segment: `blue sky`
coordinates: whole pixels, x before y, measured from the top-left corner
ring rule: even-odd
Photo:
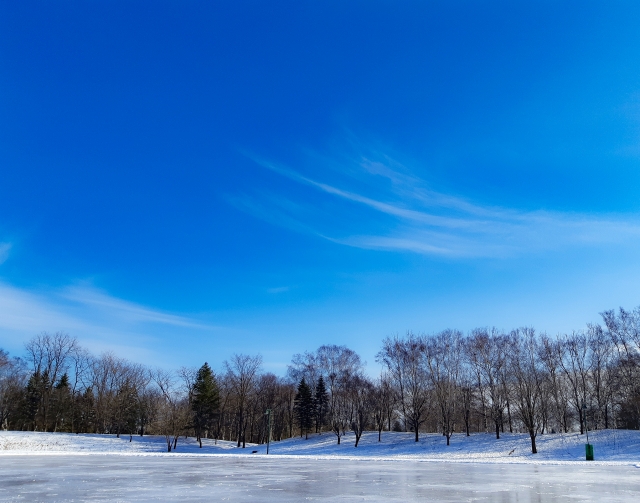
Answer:
[[[282,374],[292,355],[328,343],[346,344],[359,352],[375,372],[374,356],[383,337],[396,333],[529,325],[551,333],[580,329],[605,309],[640,305],[640,34],[640,6],[635,2],[314,2],[3,2],[0,7],[0,346],[19,354],[26,339],[42,331],[67,331],[95,352],[107,350],[154,366],[200,365],[205,359],[217,367],[234,352],[262,353],[266,369]]]

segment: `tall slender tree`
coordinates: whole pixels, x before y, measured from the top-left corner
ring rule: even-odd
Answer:
[[[320,432],[325,422],[325,418],[329,401],[329,399],[323,376],[321,374],[317,383],[314,397],[316,433]]]
[[[55,385],[52,394],[51,403],[53,427],[52,428],[53,431],[67,431],[71,424],[70,412],[71,396],[69,381],[67,373],[64,373],[57,383]]]
[[[302,437],[303,433],[308,440],[308,433],[313,424],[314,412],[314,402],[312,393],[304,378],[303,377],[298,386],[297,393],[295,399],[295,414]]]
[[[235,396],[236,407],[237,447],[246,447],[246,433],[248,422],[248,418],[251,402],[256,391],[257,383],[259,378],[262,359],[261,355],[253,356],[234,354],[229,362],[225,361],[225,366],[227,371],[226,378],[232,391]]]
[[[540,361],[537,357],[539,353],[539,344],[534,329],[525,327],[521,329],[512,331],[509,336],[510,342],[509,364],[513,378],[513,387],[512,392],[517,415],[530,436],[532,453],[537,454],[536,437],[541,429],[543,423],[542,410],[542,399],[544,368]]]
[[[193,423],[197,439],[201,449],[202,445],[202,435],[211,429],[219,407],[220,399],[219,391],[214,374],[207,362],[198,370],[193,386],[191,407],[193,412]]]

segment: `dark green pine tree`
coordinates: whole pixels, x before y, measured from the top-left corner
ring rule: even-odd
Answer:
[[[37,429],[37,420],[40,409],[43,396],[42,390],[43,386],[43,378],[40,372],[36,371],[31,375],[27,384],[24,402],[23,413],[25,421],[28,425],[28,428],[34,431]]]
[[[299,383],[296,396],[294,402],[294,409],[297,422],[301,432],[301,436],[305,434],[308,440],[308,433],[313,423],[314,415],[314,401],[312,393],[304,378]]]
[[[23,410],[23,415],[30,429],[37,430],[40,428],[43,432],[47,430],[47,409],[46,411],[47,402],[51,389],[51,383],[47,372],[41,373],[37,371],[31,375],[27,385]]]
[[[64,373],[55,386],[55,389],[68,389],[70,385],[69,382],[68,374]]]
[[[77,408],[79,417],[78,416],[76,433],[82,432],[87,433],[98,433],[96,418],[95,400],[92,388],[87,388],[84,393],[80,396],[78,401],[79,403]],[[101,430],[100,433],[104,433]]]
[[[328,401],[328,395],[323,377],[321,375],[318,380],[316,387],[314,399],[315,417],[316,432],[317,434],[325,423],[325,416],[327,411]]]
[[[70,413],[71,395],[69,379],[67,373],[64,373],[54,387],[51,398],[51,414],[53,421],[53,431],[67,431],[71,424],[70,417]]]
[[[136,430],[138,422],[139,411],[138,404],[138,395],[135,386],[127,379],[119,388],[116,394],[113,412],[113,425],[116,429],[117,437],[120,438],[120,433],[125,433],[129,434],[131,443],[133,434]]]
[[[219,391],[215,377],[209,365],[205,362],[203,366],[198,370],[193,388],[191,406],[193,413],[193,417],[194,427],[200,447],[202,447],[202,435],[210,429],[218,411],[219,403]]]

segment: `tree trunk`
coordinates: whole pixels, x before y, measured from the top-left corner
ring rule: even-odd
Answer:
[[[242,443],[243,431],[243,423],[244,421],[243,414],[242,410],[239,414],[238,421],[238,440],[237,445],[238,449],[240,447]]]
[[[534,454],[538,453],[537,452],[536,443],[536,438],[535,434],[531,429],[529,432],[531,440],[532,452]]]
[[[484,398],[482,398],[482,406],[483,412],[482,416],[484,420],[484,428],[485,432],[488,432],[488,421],[486,411],[486,407],[484,402]]]
[[[415,442],[419,442],[419,431],[417,425],[415,428]]]
[[[496,433],[496,439],[500,439],[500,426],[498,421],[495,421]]]

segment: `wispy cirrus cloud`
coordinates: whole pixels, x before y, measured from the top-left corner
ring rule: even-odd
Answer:
[[[105,313],[126,323],[152,323],[169,326],[191,328],[206,330],[216,328],[195,321],[187,317],[171,314],[156,310],[111,296],[100,290],[94,288],[78,286],[70,286],[59,292],[60,297],[85,308],[90,308]]]
[[[293,228],[305,229],[333,242],[353,247],[455,257],[502,257],[522,253],[538,252],[570,247],[636,243],[640,242],[640,219],[638,215],[603,215],[542,210],[525,210],[476,204],[466,199],[432,190],[425,181],[392,159],[374,160],[364,157],[352,163],[345,173],[353,173],[355,164],[359,176],[357,181],[343,175],[341,183],[331,183],[317,180],[318,175],[309,175],[263,159],[251,157],[260,165],[324,196],[336,204],[331,210],[315,208],[307,199],[291,200],[291,195],[282,195],[276,208],[262,199],[262,212],[256,216]],[[306,210],[287,212],[283,201]],[[305,218],[305,215],[321,215],[321,218]],[[380,179],[385,179],[387,184],[379,184]]]
[[[110,350],[129,358],[147,362],[162,362],[166,358],[153,348],[167,347],[162,341],[168,337],[178,340],[188,334],[212,335],[221,328],[189,317],[169,313],[115,297],[90,285],[77,284],[57,289],[27,289],[0,282],[0,346],[18,351],[26,340],[43,331],[63,331],[79,338],[84,346],[95,352]]]
[[[9,257],[9,253],[12,247],[12,244],[8,242],[0,242],[0,264],[4,263],[8,258]]]

